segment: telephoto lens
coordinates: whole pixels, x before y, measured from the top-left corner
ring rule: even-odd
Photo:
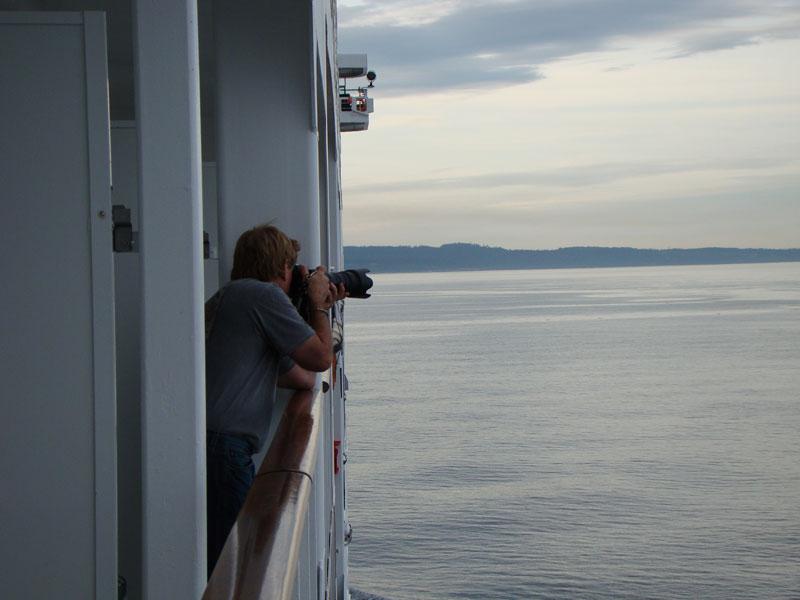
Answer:
[[[349,297],[354,298],[366,298],[370,297],[368,290],[373,286],[373,281],[367,274],[370,269],[348,269],[340,272],[327,272],[326,274],[329,280],[335,285],[343,284]],[[302,276],[301,265],[294,265],[292,272],[292,279],[289,292],[289,296],[294,304],[299,309],[307,293],[307,280]]]
[[[350,298],[366,298],[370,297],[368,290],[373,286],[373,281],[367,274],[370,269],[348,269],[340,272],[331,272],[327,273],[328,278],[335,285],[343,284]]]

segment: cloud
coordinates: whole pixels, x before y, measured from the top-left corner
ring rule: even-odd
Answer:
[[[735,47],[777,37],[797,37],[799,30],[800,0],[672,0],[668,2],[635,0],[461,0],[442,0],[427,2],[416,0],[366,0],[343,5],[339,10],[341,52],[367,51],[370,64],[379,74],[378,84],[382,93],[397,95],[419,94],[431,89],[495,87],[530,82],[542,77],[540,67],[553,61],[583,53],[610,49],[622,38],[658,35],[670,35],[676,56]],[[756,18],[761,20],[758,27],[740,27],[731,31],[730,22]]]
[[[679,41],[679,49],[671,58],[679,58],[707,52],[711,52],[758,44],[769,40],[792,39],[800,37],[800,18],[794,18],[782,23],[748,28],[729,28],[722,30],[713,30],[687,34]]]
[[[350,197],[361,194],[390,193],[395,192],[492,189],[523,186],[540,186],[562,188],[579,188],[610,183],[631,178],[713,171],[744,171],[751,172],[785,166],[788,162],[765,159],[747,159],[749,160],[678,163],[633,163],[627,162],[580,165],[554,169],[497,173],[464,176],[398,180],[360,185],[347,186],[346,192]]]
[[[734,31],[692,36],[687,37],[680,45],[681,49],[674,54],[671,58],[682,58],[696,54],[736,48],[739,47],[758,44],[761,41],[757,33],[748,31]]]

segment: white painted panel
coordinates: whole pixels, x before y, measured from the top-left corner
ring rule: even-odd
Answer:
[[[4,285],[0,315],[0,367],[3,418],[0,440],[0,504],[3,508],[0,541],[0,598],[107,598],[116,593],[116,533],[114,351],[108,129],[104,23],[101,14],[79,14],[4,14],[0,15],[0,153],[0,253]]]
[[[314,89],[311,3],[286,0],[259,3],[248,0],[218,0],[215,4],[214,34],[217,75],[217,150],[220,245],[220,282],[228,282],[236,240],[244,230],[265,222],[271,222],[302,243],[301,260],[315,266],[320,259],[319,185],[317,137],[311,118],[316,112]]]

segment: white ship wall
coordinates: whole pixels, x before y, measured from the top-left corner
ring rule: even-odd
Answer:
[[[93,0],[86,2],[109,13],[0,13],[0,75],[13,94],[0,94],[2,205],[3,276],[10,284],[2,300],[3,405],[8,417],[2,434],[2,524],[0,597],[115,598],[118,573],[126,579],[128,598],[195,597],[205,584],[204,386],[202,302],[228,279],[235,241],[243,230],[270,220],[303,243],[302,262],[342,269],[338,101],[335,44],[335,6],[333,2],[284,0],[249,2],[243,0],[157,3]],[[326,397],[316,470],[295,589],[295,598],[324,598],[333,580],[337,598],[347,598],[343,470],[334,477],[332,462],[333,441],[343,439],[341,362],[337,385]],[[139,239],[135,252],[111,253],[112,203],[127,206]],[[32,0],[11,5],[81,9],[82,0]],[[26,28],[33,38],[19,40],[8,25],[19,20],[54,26]],[[199,258],[202,229],[209,233],[210,259]],[[94,22],[95,39],[80,40],[83,19]],[[112,69],[110,113],[104,67],[107,57]],[[196,78],[202,62],[205,80],[201,91]],[[112,35],[108,47],[102,39],[106,22]],[[197,9],[203,38],[197,44]]]
[[[335,44],[335,25],[329,4],[285,0],[257,4],[242,0],[217,0],[214,24],[216,87],[216,139],[215,156],[218,177],[220,282],[228,281],[235,243],[242,231],[257,224],[271,222],[302,243],[300,261],[312,267],[319,264],[342,269],[338,99]],[[343,527],[344,470],[334,477],[331,458],[335,439],[343,438],[343,426],[334,432],[334,422],[343,424],[342,387],[338,386],[325,397],[325,420],[318,446],[323,450],[317,466],[295,591],[297,599],[325,597],[326,578],[333,580],[339,598],[346,598],[347,580]],[[279,415],[287,395],[283,395],[274,414]]]

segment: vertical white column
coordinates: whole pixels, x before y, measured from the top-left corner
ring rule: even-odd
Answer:
[[[197,6],[194,0],[135,0],[134,5],[134,26],[136,106],[139,129],[141,273],[142,281],[142,441],[143,517],[143,589],[145,598],[197,598],[204,592],[206,578],[205,423],[202,233],[202,209]]]

